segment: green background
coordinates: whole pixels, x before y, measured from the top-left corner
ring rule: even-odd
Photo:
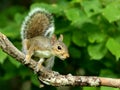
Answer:
[[[25,17],[29,11],[30,10],[36,7],[40,7],[44,8],[53,14],[55,21],[56,35],[58,36],[61,34],[65,35],[64,36],[64,41],[65,43],[68,47],[70,55],[70,56],[71,57],[64,61],[62,61],[57,58],[56,57],[55,64],[53,70],[60,72],[62,74],[66,74],[70,73],[74,75],[96,76],[116,78],[120,78],[120,0],[0,0],[0,32],[4,33],[20,51],[22,47],[21,43],[20,32],[21,24]],[[0,90],[38,90],[40,85],[35,74],[29,69],[24,66],[15,60],[11,57],[4,53],[0,49]],[[46,86],[40,90],[48,90],[46,89],[53,90],[118,90],[117,88],[107,87],[59,87]]]

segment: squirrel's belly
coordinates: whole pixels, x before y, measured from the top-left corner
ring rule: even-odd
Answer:
[[[35,51],[34,56],[42,58],[48,58],[52,56],[52,53],[49,51],[43,51],[37,50],[39,51]]]

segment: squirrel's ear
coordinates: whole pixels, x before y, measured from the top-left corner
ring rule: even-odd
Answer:
[[[63,35],[61,33],[60,36],[58,40],[61,41],[63,41]]]
[[[52,35],[51,39],[51,43],[54,44],[54,43],[57,39],[55,35]]]

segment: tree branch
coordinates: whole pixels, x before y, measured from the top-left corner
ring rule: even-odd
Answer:
[[[39,81],[44,83],[45,84],[55,86],[104,86],[115,87],[120,88],[120,79],[105,78],[92,76],[73,76],[70,74],[66,75],[62,75],[57,72],[49,70],[48,71],[45,67],[41,66],[41,68],[39,72],[37,72],[38,77]],[[25,65],[24,61],[25,55],[14,46],[7,38],[4,34],[0,33],[0,46],[2,50],[8,54],[13,57],[18,61]],[[31,69],[35,72],[35,67],[37,64],[37,62],[31,59],[31,60],[30,64],[26,65],[27,67]]]

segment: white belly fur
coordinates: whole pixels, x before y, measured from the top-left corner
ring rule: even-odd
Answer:
[[[52,53],[49,51],[41,51],[37,50],[39,51],[35,51],[34,55],[41,58],[48,58],[52,56]]]

